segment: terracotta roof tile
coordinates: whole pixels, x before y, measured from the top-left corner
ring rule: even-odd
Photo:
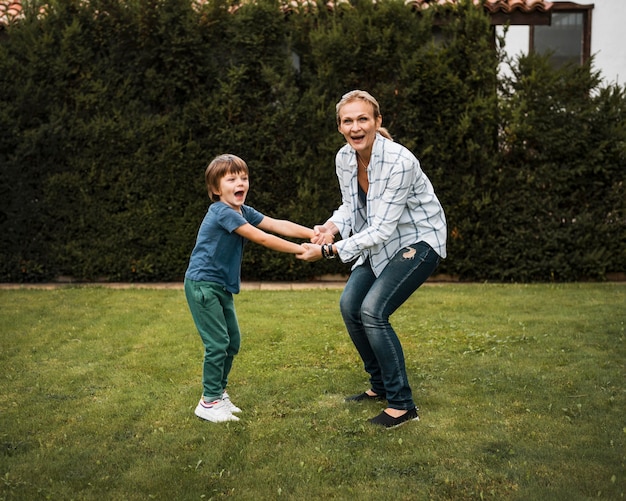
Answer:
[[[0,25],[6,25],[10,23],[14,20],[19,18],[23,15],[21,1],[18,0],[14,1],[4,0],[0,0]]]
[[[484,0],[484,8],[492,14],[509,14],[522,13],[547,12],[551,10],[553,3],[546,0]],[[9,24],[15,20],[23,17],[21,0],[0,0],[0,27]],[[433,5],[453,5],[458,4],[460,0],[405,0],[405,3],[417,9],[426,9]],[[313,3],[308,0],[287,0],[284,5],[287,9],[295,4],[299,5]],[[328,8],[332,9],[335,4],[343,3],[347,3],[349,0],[329,0],[327,4]],[[204,0],[194,0],[199,4],[204,3]],[[473,0],[475,4],[479,5],[481,0]]]
[[[552,8],[552,2],[544,0],[484,0],[484,8],[491,13],[504,13],[509,14],[517,11],[525,13],[529,13],[537,11],[546,12]],[[419,9],[425,9],[432,5],[451,6],[460,3],[460,0],[406,0],[407,4]],[[480,5],[480,0],[473,0],[474,4]]]
[[[517,11],[528,13],[535,11],[547,12],[552,8],[553,2],[542,0],[486,0],[484,6],[492,13],[500,12],[509,13]]]

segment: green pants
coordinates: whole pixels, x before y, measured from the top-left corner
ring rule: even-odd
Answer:
[[[200,282],[186,279],[184,285],[186,298],[195,324],[204,345],[203,384],[203,396],[206,401],[213,401],[221,397],[226,388],[234,357],[239,352],[241,341],[241,336],[234,306],[233,295],[227,291],[219,284],[212,282]]]

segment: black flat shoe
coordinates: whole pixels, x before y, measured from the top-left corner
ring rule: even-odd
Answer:
[[[370,395],[365,392],[357,395],[353,395],[345,398],[345,402],[350,402],[371,401],[383,401],[387,399],[383,396],[379,395]]]
[[[415,420],[416,421],[420,419],[417,412],[417,408],[413,408],[401,416],[396,418],[393,417],[383,411],[383,412],[374,418],[370,419],[369,422],[376,425],[382,426],[388,429],[395,428],[407,422]]]

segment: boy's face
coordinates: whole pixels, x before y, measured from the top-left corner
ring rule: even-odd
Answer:
[[[241,211],[241,207],[244,203],[249,189],[249,182],[248,175],[242,171],[236,174],[229,173],[222,177],[219,184],[219,190],[215,193],[220,196],[220,201],[225,203],[235,210],[239,212]]]

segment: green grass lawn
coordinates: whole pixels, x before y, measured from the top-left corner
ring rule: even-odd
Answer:
[[[82,288],[0,291],[0,478],[0,499],[105,500],[313,499],[364,500],[488,499],[541,500],[625,499],[626,495],[626,284],[508,285],[424,285],[391,319],[402,340],[409,374],[421,419],[394,430],[379,429],[366,422],[384,407],[379,403],[345,404],[342,397],[367,389],[367,377],[342,324],[338,308],[339,290],[243,291],[235,299],[244,338],[231,375],[229,394],[242,411],[241,422],[214,424],[198,420],[192,412],[201,394],[201,346],[181,290]]]

